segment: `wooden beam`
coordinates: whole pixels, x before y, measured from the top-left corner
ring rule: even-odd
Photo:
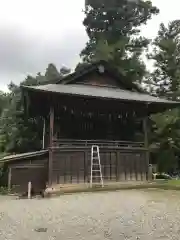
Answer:
[[[150,178],[149,180],[151,180],[151,175],[150,177],[149,170],[149,148],[148,133],[148,117],[146,117],[143,119],[143,123],[144,137],[144,146],[146,150],[145,156],[147,165],[148,167],[148,178]]]
[[[54,109],[51,105],[50,110],[50,138],[49,153],[49,186],[53,185],[52,184],[52,180],[53,168],[53,154],[52,149],[53,143],[54,127]]]
[[[52,147],[53,142],[54,128],[54,108],[52,105],[50,108],[50,147]]]
[[[11,185],[12,173],[12,169],[13,168],[9,167],[8,176],[8,191],[12,190],[11,189]]]
[[[144,138],[144,144],[145,148],[149,148],[148,137],[148,119],[146,116],[143,120],[143,124]]]
[[[42,148],[45,149],[45,133],[46,126],[45,122],[46,124],[45,119],[44,117],[43,122],[43,139]]]
[[[37,164],[29,164],[25,165],[21,165],[13,166],[10,168],[15,169],[25,169],[36,168],[34,169],[40,168],[44,168],[45,166],[41,164],[35,165]]]

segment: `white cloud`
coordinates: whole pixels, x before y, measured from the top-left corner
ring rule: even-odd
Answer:
[[[48,63],[54,62],[59,69],[62,64],[72,67],[75,65],[79,58],[79,54],[87,39],[82,23],[84,15],[82,10],[84,6],[84,0],[50,0],[0,0],[0,88],[2,89],[6,84],[12,80],[18,83],[20,81],[28,74],[34,74],[45,69]]]
[[[45,69],[48,63],[53,62],[59,69],[62,64],[72,67],[75,65],[79,58],[79,53],[84,46],[87,38],[82,22],[84,17],[82,10],[84,7],[84,0],[0,0],[0,89],[5,88],[6,84],[12,80],[18,83],[29,73],[34,74]],[[155,37],[161,22],[169,23],[168,21],[180,18],[179,8],[180,4],[180,0],[152,0],[154,5],[160,8],[161,13],[150,21],[147,26],[143,28],[143,34],[150,38]]]
[[[152,20],[149,21],[147,25],[142,28],[142,35],[147,37],[150,39],[154,39],[156,36],[159,29],[160,23],[162,23],[162,22],[167,25],[168,25],[169,21],[175,20],[176,19],[180,19],[180,15],[179,11],[180,5],[180,1],[178,0],[171,0],[173,1],[167,0],[152,0],[153,5],[159,8],[160,9],[160,13],[156,16],[153,16]],[[153,61],[147,61],[146,63],[149,70],[152,70],[153,65]]]
[[[160,23],[162,22],[166,24],[168,24],[168,22],[176,19],[180,19],[180,10],[179,12],[180,5],[180,1],[178,0],[152,0],[152,3],[160,9],[160,13],[156,16],[155,15],[151,21],[149,21],[148,25],[143,28],[143,34],[150,38],[154,38],[156,35],[158,31]]]
[[[0,25],[6,26],[10,25],[15,27],[17,26],[21,29],[27,34],[42,35],[46,37],[51,37],[54,35],[62,36],[64,31],[75,29],[73,28],[79,29],[83,29],[80,23],[83,19],[83,14],[82,10],[84,5],[84,0],[23,0],[1,0],[0,3],[1,7],[0,8]]]

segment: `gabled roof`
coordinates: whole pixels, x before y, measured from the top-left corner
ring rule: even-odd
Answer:
[[[83,96],[92,98],[113,99],[132,102],[140,102],[149,104],[152,103],[159,103],[180,105],[180,102],[169,101],[165,99],[158,98],[150,95],[131,91],[127,90],[124,90],[117,88],[99,87],[86,85],[72,84],[68,85],[60,84],[47,84],[49,85],[33,86],[23,86],[23,88],[32,91],[45,92],[49,92],[63,95],[78,96]]]
[[[99,61],[88,66],[84,68],[80,71],[75,72],[60,80],[55,83],[57,84],[50,84],[35,86],[22,86],[23,90],[28,93],[29,96],[32,100],[38,97],[39,92],[43,94],[48,93],[59,95],[59,96],[80,97],[88,99],[98,99],[117,100],[120,102],[138,103],[147,105],[149,113],[153,113],[162,111],[175,107],[180,106],[180,102],[170,101],[152,96],[143,92],[137,85],[125,79],[115,70],[106,62],[102,61]],[[122,84],[123,90],[119,87],[100,86],[96,86],[88,84],[83,84],[83,79],[87,79],[85,75],[98,70],[101,75],[104,71],[104,74],[111,74],[111,76],[117,79]],[[74,84],[81,80],[79,84]],[[98,67],[103,66],[103,69]],[[154,107],[156,104],[156,110]]]
[[[134,83],[133,83],[126,78],[122,74],[121,75],[117,69],[107,62],[103,60],[102,60],[89,64],[81,69],[74,72],[61,79],[56,81],[56,84],[75,84],[78,79],[84,76],[84,77],[88,74],[98,71],[99,66],[103,66],[105,70],[105,74],[106,73],[110,75],[121,83],[126,86],[126,89],[131,90],[135,90],[139,92],[142,92],[141,88]]]

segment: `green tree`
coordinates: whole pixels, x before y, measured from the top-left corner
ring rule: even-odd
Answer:
[[[41,127],[42,123],[36,119],[28,119],[24,118],[24,111],[22,101],[21,91],[20,87],[12,83],[9,86],[8,103],[4,108],[1,114],[0,121],[0,152],[7,152],[11,153],[13,152],[17,153],[29,151],[36,150],[40,149],[41,141]],[[27,85],[36,85],[33,78],[29,76],[27,79]],[[33,81],[30,84],[30,78]],[[26,84],[26,80],[22,83]],[[38,125],[37,122],[38,121]]]
[[[140,82],[146,73],[146,69],[145,65],[141,59],[141,54],[147,47],[149,43],[149,40],[140,36],[140,27],[144,24],[155,14],[159,12],[157,8],[152,5],[151,1],[139,1],[139,3],[134,2],[130,2],[126,0],[121,1],[117,0],[110,1],[104,0],[95,1],[91,0],[86,4],[84,24],[89,38],[85,48],[81,53],[81,56],[84,62],[89,62],[101,59],[111,62],[124,76],[133,81],[138,81]]]
[[[179,100],[180,94],[180,20],[176,20],[169,23],[167,27],[163,24],[161,24],[158,34],[153,43],[153,51],[148,57],[154,61],[154,70],[147,82],[149,87],[150,92],[160,97],[162,96],[168,98],[172,100]],[[154,129],[152,139],[152,141],[158,143],[157,155],[157,159],[160,171],[166,171],[174,166],[178,161],[180,154],[180,112],[178,108],[174,110],[170,110],[165,113],[152,116],[154,123]]]
[[[24,117],[24,108],[22,100],[22,93],[19,85],[36,85],[43,84],[47,82],[52,83],[59,77],[62,78],[64,74],[71,70],[66,69],[66,71],[58,72],[53,64],[49,64],[46,70],[45,75],[38,73],[35,77],[28,75],[24,81],[17,85],[12,82],[9,85],[9,93],[5,94],[0,94],[0,152],[14,153],[18,153],[32,151],[42,149],[43,122],[42,118],[28,119]]]
[[[5,92],[0,91],[0,116],[2,113],[3,109],[7,106],[8,102],[8,94],[4,93]]]
[[[85,62],[80,62],[76,65],[75,70],[75,71],[79,71],[79,72],[85,68],[90,64]]]
[[[45,77],[48,81],[56,80],[61,76],[56,67],[54,64],[51,63],[47,65],[49,66],[46,68]]]
[[[63,66],[63,67],[60,68],[60,76],[63,77],[68,74],[70,74],[71,70],[71,69],[68,68]]]
[[[180,94],[180,37],[180,20],[176,20],[170,22],[167,27],[162,23],[158,32],[158,36],[155,39],[153,43],[153,51],[148,57],[155,61],[154,66],[155,69],[151,76],[148,80],[148,84],[151,88],[151,91],[159,96],[164,96],[174,100],[178,99]]]
[[[45,80],[43,81],[47,81],[53,83],[54,83],[58,80],[62,78],[71,72],[71,69],[68,68],[63,66],[63,67],[60,68],[60,71],[58,71],[55,65],[51,63],[51,65],[50,63],[46,69],[45,76],[44,75]],[[43,82],[42,80],[41,82]]]

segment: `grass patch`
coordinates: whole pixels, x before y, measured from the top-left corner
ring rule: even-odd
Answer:
[[[172,180],[168,180],[167,183],[169,186],[180,186],[180,180],[176,180],[174,179]]]
[[[171,190],[180,190],[180,180],[176,180],[175,179],[171,180],[156,180],[152,183],[152,187],[153,186],[158,189]]]
[[[10,193],[7,187],[5,187],[1,186],[0,189],[0,195],[8,195]]]
[[[179,186],[180,188],[180,180],[174,180],[176,179],[170,180],[166,180],[162,179],[164,180],[155,180],[154,183],[159,185],[159,184],[171,186]]]
[[[156,188],[156,186],[160,186],[158,184],[154,183],[145,183],[143,184],[126,184],[120,185],[122,184],[116,185],[118,184],[112,185],[106,185],[102,188],[103,187],[93,186],[92,188],[86,187],[84,187],[65,189],[58,190],[51,193],[46,194],[45,197],[58,196],[67,194],[80,193],[90,193],[103,192],[107,192],[123,190],[134,190],[141,189]]]
[[[172,190],[180,190],[180,180],[157,180],[152,182],[141,184],[137,184],[117,185],[108,185],[103,187],[105,188],[100,187],[96,187],[90,188],[87,187],[70,189],[62,189],[53,193],[48,194],[44,197],[58,196],[67,194],[80,193],[88,193],[102,192],[106,192],[124,190],[128,190],[153,189]]]

